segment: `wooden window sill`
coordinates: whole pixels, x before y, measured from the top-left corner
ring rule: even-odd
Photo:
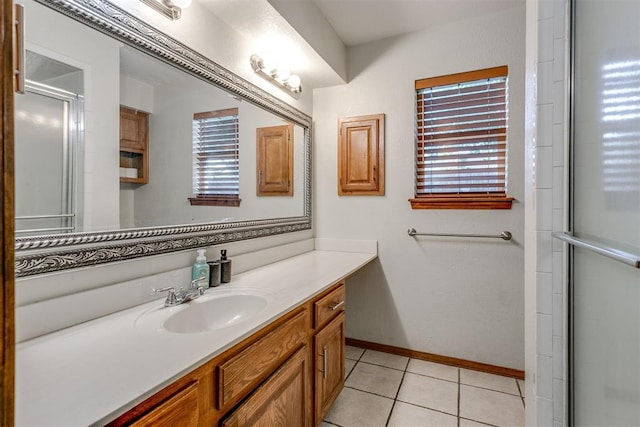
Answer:
[[[424,197],[409,199],[412,209],[447,209],[470,210],[506,210],[511,209],[513,197],[479,196],[453,196],[431,197]]]
[[[240,205],[241,199],[237,197],[233,196],[201,196],[197,197],[193,197],[187,198],[192,206],[224,206],[239,207]]]

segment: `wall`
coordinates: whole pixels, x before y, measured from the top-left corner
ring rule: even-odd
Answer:
[[[524,369],[523,268],[523,246],[524,76],[525,4],[507,11],[444,25],[432,29],[354,47],[348,51],[349,85],[314,90],[315,162],[321,166],[314,170],[317,236],[379,240],[379,261],[356,275],[347,290],[347,336],[354,338],[518,369]],[[496,66],[509,65],[509,126],[508,193],[517,199],[510,211],[467,211],[411,210],[407,199],[413,197],[414,151],[414,83],[416,79]],[[337,197],[337,118],[374,113],[386,113],[385,157],[386,195],[382,197]],[[409,227],[425,232],[497,233],[509,229],[514,237],[512,242],[457,239],[413,238],[406,235]]]
[[[79,179],[83,189],[78,198],[84,202],[80,208],[83,231],[117,228],[119,224],[118,201],[118,168],[119,160],[118,145],[119,113],[117,108],[119,88],[119,49],[120,43],[29,0],[24,0],[25,14],[28,23],[26,27],[26,48],[83,70],[85,94],[85,123],[82,143],[78,154],[83,172]],[[65,29],[51,32],[51,28]]]
[[[566,230],[567,198],[565,189],[567,185],[568,95],[568,2],[564,0],[541,0],[528,4],[527,37],[528,58],[527,77],[528,86],[527,105],[527,149],[527,200],[532,199],[526,214],[526,305],[525,309],[527,342],[526,351],[527,378],[525,386],[527,425],[548,426],[561,426],[567,423],[566,391],[567,385],[567,299],[566,260],[562,243],[551,238],[551,232]]]

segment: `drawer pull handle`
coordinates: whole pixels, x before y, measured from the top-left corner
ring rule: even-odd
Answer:
[[[345,301],[343,299],[343,301],[336,303],[335,303],[329,307],[330,309],[330,310],[334,311],[344,305]]]

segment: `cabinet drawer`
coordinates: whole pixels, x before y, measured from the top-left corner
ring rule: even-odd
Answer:
[[[251,390],[278,366],[295,350],[307,341],[307,333],[308,315],[306,310],[301,312],[260,339],[238,353],[234,357],[218,366],[218,409],[222,409]]]
[[[340,313],[344,311],[345,297],[345,284],[341,284],[328,294],[318,300],[314,304],[314,328],[318,328],[326,323]]]

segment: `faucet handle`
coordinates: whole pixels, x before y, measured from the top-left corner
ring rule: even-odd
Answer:
[[[176,305],[180,303],[176,294],[175,289],[174,287],[165,287],[167,288],[155,289],[154,287],[153,292],[156,293],[166,292],[168,291],[167,297],[165,301],[165,306],[169,306]]]

